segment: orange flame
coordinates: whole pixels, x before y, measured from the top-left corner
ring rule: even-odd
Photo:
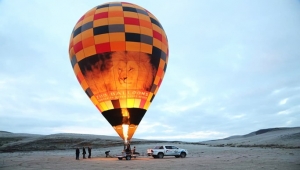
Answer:
[[[128,131],[130,123],[130,116],[128,110],[125,108],[123,108],[122,111],[122,118],[123,116],[122,124],[123,134],[124,142],[127,143],[128,135]]]

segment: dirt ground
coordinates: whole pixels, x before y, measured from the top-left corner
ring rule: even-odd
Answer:
[[[92,158],[88,159],[82,159],[82,154],[79,160],[75,160],[75,150],[36,151],[28,152],[0,153],[0,169],[7,170],[16,170],[20,169],[24,170],[43,169],[62,169],[66,170],[77,169],[137,169],[143,170],[166,169],[185,169],[189,170],[198,169],[205,170],[222,169],[239,170],[244,169],[251,170],[249,169],[284,170],[300,170],[300,149],[263,148],[258,148],[254,147],[250,148],[232,147],[210,147],[205,145],[179,144],[177,146],[188,150],[189,152],[186,158],[165,157],[162,159],[155,159],[146,155],[146,149],[154,146],[151,145],[144,144],[142,145],[136,145],[138,153],[142,154],[138,157],[131,160],[118,160],[115,155],[121,154],[122,146],[118,147],[104,148],[92,148]],[[106,159],[104,151],[110,150],[111,157],[107,158]]]

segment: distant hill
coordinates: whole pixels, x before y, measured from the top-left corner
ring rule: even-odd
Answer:
[[[50,150],[60,150],[73,149],[77,147],[87,146],[98,147],[104,148],[112,146],[123,146],[123,141],[118,137],[112,136],[98,135],[80,134],[64,133],[48,135],[41,135],[21,133],[13,133],[2,131],[0,131],[0,152],[4,152],[27,151]],[[132,139],[130,144],[151,143],[158,143],[163,141],[148,140],[138,139]]]
[[[203,144],[213,146],[221,146],[242,147],[267,147],[288,148],[300,148],[300,127],[288,127],[284,128],[275,128],[263,129],[255,131],[245,135],[238,135],[229,137],[222,139],[205,141],[200,143]]]
[[[77,147],[88,146],[99,148],[106,148],[114,146],[123,146],[123,141],[119,137],[113,136],[98,135],[80,134],[64,133],[48,135],[29,134],[23,133],[13,133],[4,131],[0,131],[0,152],[30,151],[51,150],[60,150],[73,149]],[[245,135],[240,135],[232,136],[227,138],[207,141],[199,142],[168,141],[151,140],[137,139],[134,138],[131,140],[131,144],[140,144],[163,143],[165,142],[170,143],[182,143],[199,145],[205,145],[219,147],[266,147],[289,148],[300,148],[300,127],[295,127],[291,128],[275,128],[263,129],[255,131]]]

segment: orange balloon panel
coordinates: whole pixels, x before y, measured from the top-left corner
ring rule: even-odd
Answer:
[[[83,89],[95,105],[123,140],[130,140],[151,103],[159,88],[165,74],[168,60],[168,46],[167,37],[160,22],[147,10],[134,4],[123,2],[111,2],[94,7],[82,16],[76,24],[72,32],[69,47],[70,60],[75,74],[79,82]]]

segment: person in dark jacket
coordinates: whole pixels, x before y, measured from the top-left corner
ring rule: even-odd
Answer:
[[[91,147],[88,147],[88,158],[91,158]]]
[[[126,151],[125,149],[126,154],[131,154],[131,149],[130,144],[127,144],[127,146]]]
[[[86,156],[86,151],[84,147],[83,148],[83,159],[86,159],[85,154]]]
[[[80,151],[78,147],[76,149],[76,160],[79,160],[79,157]]]

